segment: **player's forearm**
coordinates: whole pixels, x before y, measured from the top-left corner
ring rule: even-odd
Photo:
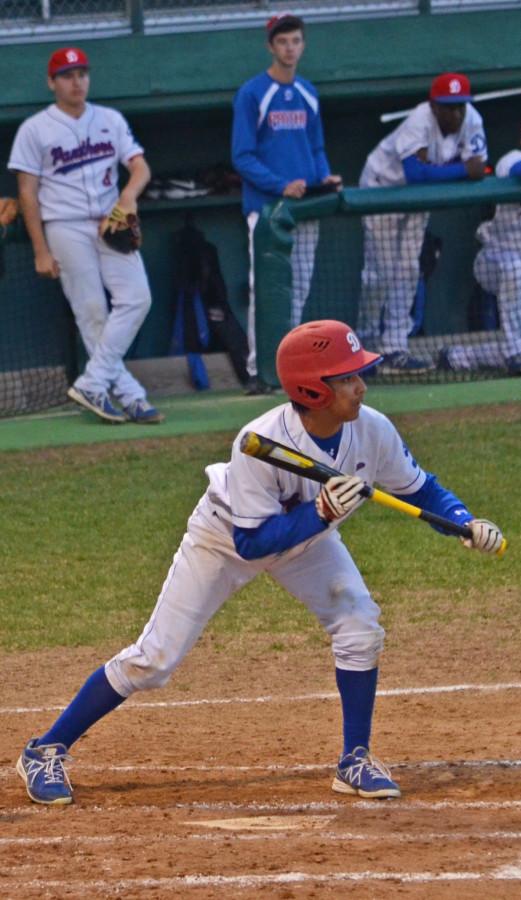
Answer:
[[[151,174],[150,169],[143,156],[133,158],[126,164],[129,172],[129,177],[128,181],[120,195],[120,205],[135,205],[139,197],[150,180]]]
[[[260,162],[257,156],[252,152],[243,152],[233,156],[233,163],[234,167],[243,180],[247,181],[259,191],[277,196],[281,196],[286,186],[291,179],[285,179],[274,173],[266,166]]]
[[[465,525],[474,518],[461,500],[454,494],[443,487],[437,480],[436,475],[427,472],[427,477],[422,487],[414,493],[405,495],[394,494],[400,499],[461,525]],[[448,533],[438,526],[432,525],[434,529],[444,534]]]
[[[317,514],[314,500],[298,505],[286,514],[274,515],[263,522],[257,529],[245,529],[234,526],[233,536],[236,549],[240,556],[247,560],[259,559],[272,554],[284,552],[324,531],[328,526]]]
[[[32,191],[20,187],[19,192],[20,206],[27,231],[31,240],[34,254],[36,256],[49,252],[42,221],[39,203],[37,197]]]
[[[443,165],[437,165],[422,161],[415,154],[401,161],[403,168],[406,180],[408,184],[448,182],[447,181],[466,179],[468,177],[466,168],[463,162],[459,162]]]

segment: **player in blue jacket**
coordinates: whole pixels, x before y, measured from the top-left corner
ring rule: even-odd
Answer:
[[[296,75],[297,66],[304,50],[304,22],[298,17],[286,13],[272,17],[267,24],[268,48],[273,60],[268,70],[251,79],[240,88],[235,98],[232,141],[232,160],[243,181],[243,210],[248,222],[250,260],[248,330],[249,355],[247,367],[250,378],[247,393],[262,393],[269,389],[258,379],[256,356],[253,233],[263,206],[283,197],[299,199],[305,196],[307,190],[318,185],[331,185],[331,189],[341,190],[342,178],[331,174],[326,154],[317,91],[311,83]],[[293,287],[291,317],[288,327],[296,327],[300,322],[310,287],[319,232],[318,221],[312,220],[297,225],[291,259],[293,276]]]

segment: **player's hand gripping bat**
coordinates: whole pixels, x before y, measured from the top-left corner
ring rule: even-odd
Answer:
[[[324,484],[332,477],[343,473],[302,453],[250,430],[242,438],[240,448],[243,453],[261,460],[273,466],[283,469]],[[472,540],[472,531],[468,525],[460,525],[436,514],[412,505],[376,488],[367,485],[360,493],[367,498],[379,504],[415,517],[442,528],[448,533]],[[500,547],[495,554],[501,558],[506,551],[507,542],[504,537]]]

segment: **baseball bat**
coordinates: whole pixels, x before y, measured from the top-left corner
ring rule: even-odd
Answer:
[[[278,468],[286,470],[323,484],[327,482],[329,478],[343,474],[335,469],[285,445],[252,431],[247,431],[242,438],[240,448],[242,452]],[[450,534],[466,538],[472,538],[470,526],[457,524],[443,517],[397,498],[379,489],[366,485],[361,492],[362,496],[384,506],[441,527]],[[508,542],[503,538],[502,544],[495,554],[500,558],[504,555]]]
[[[500,99],[504,97],[513,96],[521,94],[521,88],[515,88],[511,89],[508,89],[482,93],[474,95],[473,102],[485,101],[495,99]],[[408,109],[389,113],[383,113],[380,117],[380,121],[384,123],[404,118],[412,112],[412,109]]]

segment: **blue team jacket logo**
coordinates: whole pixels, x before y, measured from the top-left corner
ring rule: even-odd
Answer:
[[[88,137],[77,146],[70,150],[65,150],[60,146],[51,149],[52,162],[55,167],[55,173],[66,173],[72,170],[95,162],[99,160],[110,158],[116,155],[115,149],[111,141],[101,141],[93,144]],[[64,165],[56,165],[62,163]]]

